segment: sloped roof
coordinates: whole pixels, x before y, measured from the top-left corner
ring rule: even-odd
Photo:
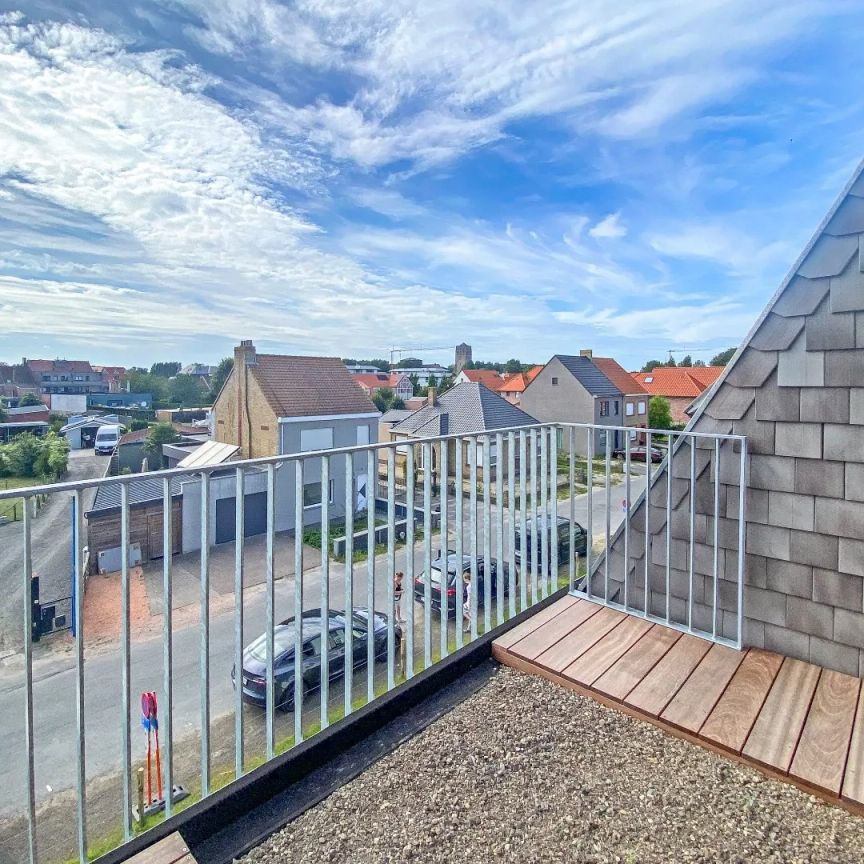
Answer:
[[[356,381],[357,376],[351,374],[339,358],[257,354],[257,364],[247,366],[277,417],[293,417],[346,414],[360,414],[377,412],[376,407]]]
[[[529,369],[525,374],[527,377],[529,383],[533,381],[545,367],[545,364],[537,364]]]
[[[523,392],[528,385],[529,381],[527,374],[521,373],[505,373],[502,377],[500,385],[496,388],[498,392]]]
[[[129,503],[130,507],[140,506],[145,504],[162,500],[163,494],[163,479],[159,476],[149,476],[143,473],[139,478],[128,483],[129,491]],[[99,515],[120,509],[121,499],[120,483],[113,483],[99,486],[91,509],[84,516]],[[190,474],[173,475],[170,479],[170,488],[172,497],[180,496],[182,483],[197,479],[198,475]]]
[[[379,418],[379,422],[384,423],[395,423],[400,422],[405,419],[413,413],[415,413],[410,409],[390,409]]]
[[[378,372],[376,373],[356,373],[352,375],[353,380],[371,390],[390,386],[390,373]]]
[[[28,366],[21,364],[17,364],[9,365],[0,363],[0,385],[7,384],[28,388],[38,388],[38,383],[31,370]]]
[[[89,361],[71,360],[59,359],[53,360],[31,359],[27,364],[32,371],[41,373],[46,372],[60,372],[89,373],[94,371]]]
[[[39,405],[32,405],[5,409],[6,414],[13,420],[35,420],[46,419],[51,415],[48,406],[41,404]]]
[[[428,404],[390,428],[395,432],[404,432],[423,437],[430,437],[446,434],[479,432],[537,423],[533,417],[504,399],[480,383],[472,382],[462,382],[441,395],[434,406]]]
[[[555,355],[554,359],[558,359],[562,364],[580,383],[592,396],[619,396],[624,395],[593,362],[591,358],[584,356]]]
[[[481,383],[491,390],[498,390],[502,382],[502,376],[494,370],[476,369],[462,369],[462,373],[471,383]]]
[[[626,395],[634,395],[643,394],[647,392],[638,380],[617,363],[613,358],[597,357],[592,358],[594,363],[600,370],[620,391]]]
[[[192,451],[178,463],[176,467],[187,469],[197,468],[210,465],[221,464],[231,459],[236,455],[240,448],[236,445],[211,440],[203,443]]]
[[[658,367],[649,372],[633,373],[632,377],[650,394],[674,398],[694,398],[698,396],[715,381],[722,374],[724,366],[714,367]]]

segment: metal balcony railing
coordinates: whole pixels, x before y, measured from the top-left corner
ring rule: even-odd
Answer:
[[[22,566],[2,579],[24,591],[20,622],[22,672],[11,699],[18,728],[4,737],[3,765],[24,765],[8,772],[0,819],[24,819],[22,855],[34,863],[87,858],[111,840],[103,826],[116,822],[118,843],[177,811],[180,796],[203,797],[374,699],[561,588],[704,636],[741,646],[746,440],[735,436],[573,424],[544,424],[485,433],[460,434],[255,459],[187,471],[181,469],[0,491],[0,499],[23,498],[24,521],[1,527],[0,544],[20,551]],[[73,650],[68,669],[41,671],[40,615],[34,616],[34,499],[47,495],[71,501],[70,533],[51,534],[50,541],[70,548]],[[85,592],[89,579],[105,579],[119,594],[119,639],[99,646],[91,644]],[[134,689],[157,696],[161,771],[144,799],[136,785],[144,750],[133,744],[133,731],[154,706]],[[131,590],[143,581],[160,621],[156,635],[136,631]],[[74,790],[75,814],[63,835],[49,811],[63,790]],[[116,553],[118,574],[95,576],[100,551],[107,562]],[[113,508],[96,508],[93,495],[116,502]],[[141,507],[141,483],[149,484],[150,499]],[[714,557],[705,577],[699,557]],[[116,773],[118,793],[104,794]],[[393,578],[403,572],[401,599]]]

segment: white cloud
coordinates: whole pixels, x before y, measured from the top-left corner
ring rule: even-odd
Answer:
[[[600,239],[616,239],[621,238],[627,235],[627,230],[626,226],[622,224],[620,217],[620,211],[607,216],[592,227],[588,232],[590,236]]]

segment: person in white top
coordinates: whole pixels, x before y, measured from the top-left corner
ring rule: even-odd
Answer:
[[[463,630],[467,631],[470,630],[471,612],[471,579],[469,571],[463,574],[464,592],[464,599],[462,611],[463,613]]]

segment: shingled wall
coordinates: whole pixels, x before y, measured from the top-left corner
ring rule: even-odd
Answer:
[[[747,645],[762,647],[848,673],[864,676],[864,178],[861,165],[723,375],[705,397],[689,429],[747,435],[749,452],[745,549],[744,640]],[[720,586],[721,632],[734,637],[736,614],[738,475],[737,445],[726,442],[721,453]],[[711,607],[704,602],[712,589],[713,483],[714,462],[708,444],[697,446],[694,614],[694,625],[710,629]],[[672,575],[672,616],[683,621],[688,593],[689,517],[689,444],[681,444],[673,461]],[[662,468],[651,488],[649,563],[650,608],[660,614],[665,601],[666,468]],[[636,609],[644,602],[638,591],[644,569],[644,533],[631,533],[630,598]],[[612,574],[623,574],[624,537],[619,533],[611,545],[609,567]],[[644,500],[633,512],[631,523],[644,527]]]

